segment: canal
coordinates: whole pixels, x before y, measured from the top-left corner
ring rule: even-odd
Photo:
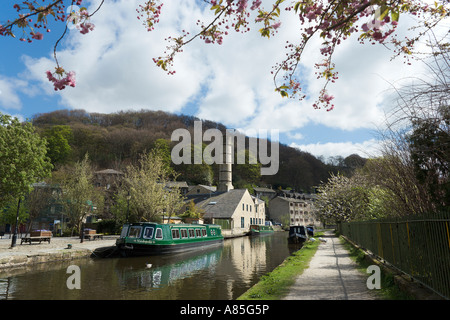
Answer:
[[[172,255],[142,257],[81,259],[65,262],[37,265],[24,271],[0,272],[0,300],[9,299],[17,300],[28,299],[61,299],[65,300],[80,299],[98,300],[129,299],[162,300],[182,299],[189,300],[234,300],[256,283],[261,276],[273,270],[288,256],[299,248],[287,244],[287,232],[276,232],[271,235],[255,237],[242,237],[224,240],[223,245],[208,249]],[[71,265],[77,265],[80,269],[80,289],[68,289],[66,282],[71,275],[66,269]]]

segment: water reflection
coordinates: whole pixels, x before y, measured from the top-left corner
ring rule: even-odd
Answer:
[[[256,283],[261,276],[277,267],[292,251],[287,242],[287,233],[281,232],[269,236],[245,237],[225,240],[222,246],[181,254],[160,256],[100,259],[82,259],[56,264],[35,266],[12,274],[0,273],[0,299],[163,299],[167,300],[172,299],[205,300],[210,299],[235,299]],[[70,264],[77,264],[81,270],[81,289],[69,290],[65,284],[69,275],[65,272]],[[153,265],[149,269],[148,264]]]
[[[162,288],[169,286],[179,280],[190,277],[204,269],[210,268],[214,268],[217,263],[220,259],[222,247],[218,248],[210,249],[206,251],[194,251],[187,254],[180,254],[158,257],[146,257],[123,259],[119,259],[116,266],[116,272],[119,280],[119,284],[122,288],[149,291]],[[151,267],[146,266],[151,263]]]

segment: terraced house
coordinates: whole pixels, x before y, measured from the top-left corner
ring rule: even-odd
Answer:
[[[302,225],[306,226],[309,225],[320,226],[320,222],[315,213],[313,202],[309,200],[300,199],[292,197],[279,196],[269,201],[269,207],[270,217],[274,222],[278,222],[287,225],[293,226],[298,225]]]

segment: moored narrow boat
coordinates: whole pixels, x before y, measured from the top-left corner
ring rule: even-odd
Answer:
[[[308,239],[308,236],[307,231],[305,226],[290,226],[288,240],[289,243],[294,244],[300,244],[304,242]]]
[[[274,231],[272,227],[273,226],[263,225],[250,225],[250,235],[265,235],[272,234]]]
[[[162,224],[150,222],[143,222],[139,223],[133,223],[124,225],[119,239],[116,240],[116,245],[123,256],[136,255],[155,255],[171,253],[184,252],[191,250],[219,244],[223,243],[223,238],[220,226],[216,225],[186,224]]]

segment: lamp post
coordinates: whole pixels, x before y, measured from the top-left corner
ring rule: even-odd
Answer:
[[[126,223],[128,223],[129,215],[129,204],[131,197],[130,193],[128,190],[127,201],[127,208],[126,219]]]
[[[19,215],[20,206],[21,202],[21,198],[19,197],[18,203],[17,207],[16,220],[14,231],[11,244],[11,247],[15,247],[16,245],[17,233],[18,231]]]

